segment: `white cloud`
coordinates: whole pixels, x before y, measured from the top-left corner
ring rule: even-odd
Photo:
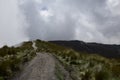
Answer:
[[[120,1],[118,0],[1,0],[0,3],[0,38],[1,36],[0,44],[12,44],[28,39],[36,39],[38,38],[44,40],[59,40],[57,39],[66,40],[76,39],[81,40],[94,42],[111,43],[120,43],[119,41],[120,35],[119,33],[120,27],[119,28],[120,22]]]
[[[33,0],[26,0],[27,3],[20,5],[25,7],[22,7],[23,12],[26,17],[26,20],[29,25],[30,25],[28,30],[28,36],[32,39],[41,38],[39,39],[48,40],[53,40],[60,39],[65,40],[76,39],[81,40],[94,42],[111,43],[118,43],[117,38],[117,36],[119,40],[119,35],[118,33],[120,28],[118,27],[120,19],[119,12],[119,0],[83,0],[41,0],[40,2],[36,2]],[[114,40],[111,38],[115,38],[116,41],[112,41]]]
[[[0,46],[4,45],[4,44],[8,45],[12,45],[18,43],[27,39],[25,35],[24,34],[23,27],[24,29],[26,28],[21,26],[23,26],[23,18],[21,14],[20,13],[18,6],[17,0],[0,0]]]
[[[108,8],[111,12],[111,13],[115,15],[115,16],[120,15],[120,0],[107,0],[107,4]]]
[[[112,6],[113,7],[120,5],[119,4],[119,0],[108,0],[108,5]]]
[[[50,10],[41,10],[39,12],[42,19],[43,17],[43,20],[48,22],[49,21],[51,20],[49,18],[54,15],[52,13]]]
[[[41,4],[42,2],[42,0],[34,0],[38,3]]]

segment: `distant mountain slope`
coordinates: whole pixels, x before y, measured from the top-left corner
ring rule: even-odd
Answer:
[[[120,58],[118,59],[112,59],[103,57],[96,54],[86,54],[83,52],[77,52],[74,50],[70,48],[63,47],[55,44],[44,41],[38,40],[33,41],[23,42],[22,45],[21,45],[17,47],[11,47],[5,46],[1,48],[0,49],[0,80],[120,80]],[[83,44],[82,41],[81,44]]]
[[[101,55],[105,57],[112,58],[120,58],[120,45],[113,45],[107,44],[93,43],[86,43],[82,41],[72,40],[74,41],[49,41],[49,42],[57,44],[62,46],[71,48],[77,51],[91,53],[96,53]]]

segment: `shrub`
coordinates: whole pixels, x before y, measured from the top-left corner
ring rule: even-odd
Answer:
[[[4,80],[4,78],[2,77],[0,77],[0,80]]]
[[[95,79],[98,80],[110,80],[110,76],[111,78],[109,71],[105,70],[102,70],[98,72],[95,74]]]
[[[118,65],[116,65],[112,67],[112,71],[114,75],[114,76],[119,77],[120,77],[120,64]]]
[[[87,71],[83,77],[82,76],[82,80],[90,80],[91,78],[92,71],[91,73],[91,71]]]

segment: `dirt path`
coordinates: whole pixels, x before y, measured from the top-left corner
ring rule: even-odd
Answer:
[[[15,78],[10,80],[60,80],[62,79],[58,78],[58,75],[60,78],[59,72],[57,77],[56,73],[56,64],[59,65],[59,71],[63,73],[62,74],[60,73],[62,76],[60,77],[64,78],[63,77],[65,78],[61,80],[70,80],[71,80],[69,74],[59,62],[55,57],[56,56],[52,56],[52,54],[44,53],[36,53],[36,57],[31,61],[25,65],[24,69],[17,75],[15,76],[17,77],[13,77]],[[33,40],[33,44],[32,46],[36,52],[37,49],[36,44]]]
[[[54,69],[55,71],[55,61],[53,57],[53,56],[50,55],[46,53],[41,54],[43,53],[37,53],[37,56],[27,65],[23,71],[19,76],[20,77],[18,77],[12,80],[57,80],[55,77],[54,71],[55,73]]]
[[[36,52],[37,48],[36,43],[33,41],[32,42],[32,46]]]

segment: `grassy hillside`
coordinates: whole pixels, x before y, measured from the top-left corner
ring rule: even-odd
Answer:
[[[39,40],[37,40],[35,41],[37,48],[37,50],[35,51],[32,46],[32,42],[25,42],[19,47],[10,47],[4,46],[4,47],[0,49],[0,80],[9,80],[9,78],[14,76],[16,73],[16,72],[21,70],[24,63],[29,61],[30,60],[37,54],[34,53],[39,52],[46,52],[51,54],[55,56],[61,63],[64,67],[70,74],[71,78],[74,80],[120,80],[120,59],[109,59],[98,55],[85,53],[83,55],[83,52],[77,52],[72,49],[63,47],[58,45],[43,41]],[[64,80],[63,75],[60,71],[58,71],[56,75],[57,76],[59,77],[59,80]],[[59,66],[58,68],[57,66],[57,70],[59,70]]]
[[[49,41],[52,43],[67,47],[71,48],[79,52],[86,52],[90,54],[90,53],[94,54],[93,53],[101,55],[108,58],[120,58],[120,52],[119,48],[120,50],[120,45],[111,44],[107,44],[95,43],[89,43],[81,41],[74,40],[66,41],[61,41],[57,40],[59,41]]]
[[[55,56],[56,56],[66,69],[67,70],[68,70],[71,75],[72,79],[75,80],[120,80],[120,60],[118,59],[110,59],[100,56],[101,55],[92,54],[77,52],[71,49],[62,47],[55,44],[53,44],[51,43],[38,40],[36,42],[36,46],[38,47],[37,51],[40,52],[49,52],[53,54]]]
[[[21,70],[23,65],[24,65],[24,63],[29,61],[30,60],[36,55],[35,52],[32,47],[32,42],[24,42],[22,46],[18,47],[14,48],[16,47],[11,47],[5,46],[1,48],[0,49],[0,80],[8,80],[12,77],[18,72],[16,71],[20,71]]]

